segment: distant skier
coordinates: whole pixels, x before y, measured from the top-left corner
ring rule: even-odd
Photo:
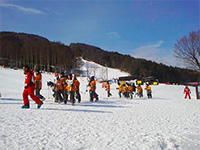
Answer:
[[[93,102],[93,100],[95,97],[97,102],[99,99],[97,93],[95,92],[96,90],[96,80],[95,82],[94,77],[93,75],[90,79],[89,86],[88,84],[89,88],[90,96],[90,101]]]
[[[187,87],[189,86],[186,86],[183,93],[185,93],[185,98],[186,100],[188,95],[189,99],[191,99],[191,95],[190,97],[191,92],[189,88]]]
[[[35,92],[36,96],[42,100],[43,102],[45,99],[40,93],[41,88],[42,90],[42,77],[41,73],[39,69],[37,69],[36,72],[36,76],[34,77],[35,83]]]
[[[148,98],[152,98],[152,91],[150,86],[147,82],[145,89],[147,92],[147,96]]]
[[[131,98],[132,100],[133,96],[133,88],[130,83],[127,83],[128,87],[129,98]]]
[[[56,81],[57,80],[55,84],[55,91],[56,93],[55,98],[55,102],[59,102],[59,103],[64,101],[64,91],[63,82],[63,78],[62,80],[63,75],[64,74],[60,73],[60,78],[58,75],[57,77]]]
[[[128,88],[125,83],[121,86],[123,86],[122,90],[123,88],[123,94],[125,98],[129,98]]]
[[[109,97],[113,95],[110,93],[110,85],[108,80],[106,86],[107,96]]]
[[[75,78],[74,74],[70,74],[69,76],[68,74],[68,83],[70,98],[70,100],[73,106],[75,103],[75,92],[74,79]]]
[[[76,99],[78,99],[78,103],[82,102],[81,101],[80,88],[79,90],[80,84],[80,83],[75,76],[74,83],[75,89],[75,93],[76,97],[75,95]]]
[[[132,86],[134,97],[136,96],[136,87],[134,83],[132,83]]]
[[[119,91],[119,96],[121,99],[122,90],[123,92],[122,87],[122,83],[121,85],[118,81],[118,88],[117,88]]]
[[[25,85],[23,93],[23,99],[24,105],[20,108],[27,109],[30,107],[30,106],[28,98],[28,96],[29,94],[31,98],[38,104],[37,107],[38,109],[42,106],[43,102],[36,96],[34,94],[34,90],[35,88],[34,83],[33,79],[34,81],[34,75],[33,71],[30,70],[29,66],[24,66],[23,69],[25,76]]]
[[[137,93],[140,98],[143,97],[143,91],[141,85],[139,84],[137,88]]]

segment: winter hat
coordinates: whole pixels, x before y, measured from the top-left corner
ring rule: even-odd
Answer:
[[[91,79],[94,80],[94,76],[92,76]]]
[[[36,72],[40,73],[40,70],[38,69],[36,69]]]

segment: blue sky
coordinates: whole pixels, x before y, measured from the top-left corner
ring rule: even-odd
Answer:
[[[146,0],[102,0],[104,1],[96,0],[47,0],[16,0],[12,1],[6,0],[0,0],[0,31],[8,31],[21,32],[39,35],[49,39],[51,41],[59,41],[67,45],[71,43],[84,43],[99,47],[108,51],[116,51],[122,54],[128,54],[137,58],[143,58],[165,64],[175,66],[184,67],[184,64],[182,64],[173,57],[173,47],[177,40],[188,34],[190,32],[199,30],[200,24],[200,2],[197,0],[152,0],[154,1]]]

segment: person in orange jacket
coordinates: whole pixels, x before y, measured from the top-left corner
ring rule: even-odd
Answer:
[[[74,79],[75,78],[74,74],[70,74],[69,76],[68,74],[68,88],[70,96],[70,100],[72,104],[73,106],[75,102],[75,92]]]
[[[133,96],[133,88],[130,83],[126,84],[128,85],[128,90],[129,96],[132,100]]]
[[[35,95],[43,101],[46,99],[40,94],[40,92],[42,88],[42,75],[39,69],[37,69],[35,73],[36,74],[34,78],[35,82]]]
[[[140,98],[143,97],[143,91],[141,85],[139,84],[137,88],[137,93]]]
[[[125,98],[128,98],[129,97],[128,88],[125,83],[121,86],[123,86],[123,94]]]
[[[70,87],[68,85],[69,79],[68,75],[66,75],[67,79],[66,77],[64,89],[65,93],[64,99],[64,103],[67,104],[68,98],[68,97],[70,94]]]
[[[107,96],[109,97],[113,95],[110,93],[110,86],[109,81],[107,81],[106,86]]]
[[[184,90],[185,96],[185,98],[186,100],[188,95],[189,99],[191,99],[190,93],[192,92],[190,90],[187,85]]]
[[[24,66],[23,69],[25,76],[25,84],[23,94],[23,99],[24,105],[20,108],[24,109],[28,109],[30,107],[28,98],[28,94],[38,105],[37,106],[38,109],[42,106],[43,102],[36,96],[34,94],[35,87],[34,83],[33,79],[34,81],[34,75],[33,71],[30,70],[29,66]]]
[[[81,97],[79,89],[80,85],[80,83],[77,79],[76,76],[74,80],[75,93],[77,100],[78,98],[78,103],[82,102],[81,101]]]
[[[94,77],[93,75],[90,79],[89,86],[88,84],[89,88],[90,96],[90,101],[93,102],[93,100],[95,97],[97,102],[99,100],[98,96],[96,92],[96,80],[95,82]]]
[[[60,76],[57,77],[57,82],[55,84],[55,91],[56,93],[55,102],[63,102],[64,94],[64,86],[62,85],[64,85],[62,77],[63,77],[63,75],[61,72]]]

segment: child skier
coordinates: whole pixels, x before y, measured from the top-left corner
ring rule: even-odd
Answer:
[[[43,101],[45,100],[45,99],[40,93],[41,88],[42,90],[42,77],[41,73],[39,69],[37,69],[35,73],[36,73],[36,75],[34,79],[35,81],[35,95]]]
[[[34,94],[34,90],[35,88],[33,78],[34,80],[34,75],[33,71],[30,70],[29,66],[24,66],[23,69],[25,76],[25,85],[23,93],[23,99],[24,105],[20,108],[24,109],[28,109],[30,107],[28,97],[29,94],[31,98],[38,104],[37,107],[38,109],[42,106],[43,102],[36,96]]]
[[[132,100],[133,96],[133,88],[130,83],[127,83],[128,87],[129,98],[130,97]]]
[[[90,96],[90,101],[93,102],[93,98],[97,98],[96,99],[97,102],[99,100],[98,96],[95,91],[96,91],[96,80],[95,82],[94,77],[93,75],[90,79],[89,86],[88,84],[89,88]]]
[[[137,93],[140,98],[143,97],[143,91],[141,85],[139,84],[137,88]]]
[[[191,99],[190,92],[191,94],[190,88],[189,90],[188,86],[186,86],[183,93],[185,93],[185,98],[186,100],[188,95],[189,99]]]
[[[70,98],[70,100],[73,106],[75,103],[75,91],[74,78],[75,78],[74,74],[70,74],[69,76],[68,74],[68,83]]]
[[[79,87],[80,87],[80,83],[77,79],[76,76],[74,80],[75,92],[76,98],[78,99],[78,103],[82,102],[81,101],[81,97]]]
[[[147,96],[148,98],[152,98],[152,93],[150,85],[147,83],[145,89],[146,91],[147,89]]]
[[[121,86],[123,86],[123,94],[125,98],[129,98],[128,88],[125,83]]]
[[[119,96],[121,99],[121,94],[123,90],[122,89],[122,83],[121,85],[118,81],[118,88],[117,88],[119,91]]]
[[[109,97],[113,95],[110,93],[110,85],[108,81],[107,80],[106,88],[108,98]]]

